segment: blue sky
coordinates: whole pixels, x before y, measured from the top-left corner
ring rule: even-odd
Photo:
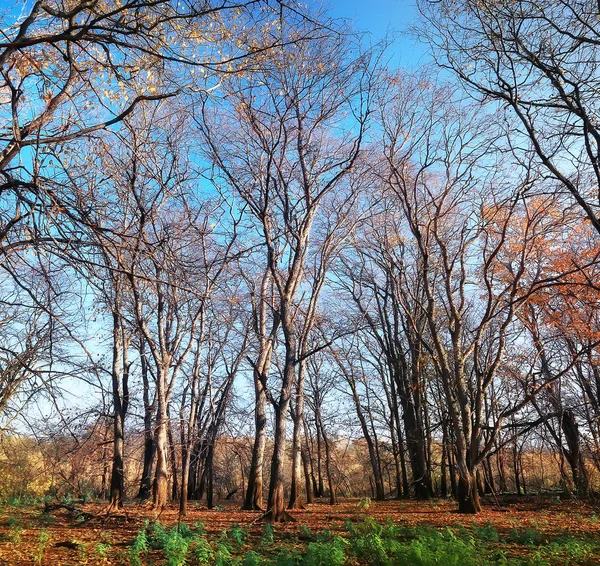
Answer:
[[[395,65],[410,66],[415,66],[426,61],[425,47],[403,33],[409,25],[417,22],[418,16],[415,0],[328,0],[325,5],[331,8],[330,14],[336,17],[347,18],[353,22],[354,28],[358,31],[365,31],[371,34],[374,41],[382,39],[390,32],[400,32],[390,50],[390,55]]]

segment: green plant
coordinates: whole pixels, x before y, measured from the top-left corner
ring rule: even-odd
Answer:
[[[234,524],[229,530],[226,536],[235,543],[239,548],[243,543],[248,533],[247,529],[241,528],[238,524]]]
[[[146,527],[139,531],[131,546],[129,550],[128,556],[129,560],[131,566],[142,566],[142,562],[140,556],[141,554],[145,554],[148,550],[149,546],[148,539],[146,533]]]
[[[358,508],[360,512],[365,513],[368,511],[371,505],[371,500],[368,496],[364,498],[360,499],[357,505]]]
[[[186,563],[186,559],[190,543],[189,539],[184,538],[178,529],[174,528],[169,533],[164,543],[164,552],[167,562],[165,563],[169,566],[182,566]]]
[[[270,523],[266,523],[263,533],[260,540],[260,545],[263,546],[272,545],[274,542],[274,532],[273,528]]]
[[[20,543],[24,528],[20,525],[16,523],[8,529],[7,537],[10,542],[14,545],[16,545]]]
[[[242,566],[259,566],[266,561],[256,552],[251,550],[245,554],[243,559]]]
[[[112,545],[108,542],[98,542],[95,547],[95,552],[98,557],[104,560],[106,560],[110,551],[112,547]]]
[[[197,522],[192,525],[193,530],[195,530],[197,534],[201,534],[201,535],[205,533],[205,526],[204,521],[200,520],[197,521]]]
[[[308,543],[307,551],[302,560],[302,565],[307,566],[343,566],[346,562],[345,548],[346,544],[345,540],[341,537],[334,537],[333,541],[326,543],[314,542]]]
[[[48,532],[44,529],[40,531],[38,539],[38,544],[33,556],[34,562],[35,564],[40,565],[43,563],[43,559],[46,551],[50,544],[50,536]]]
[[[216,566],[230,566],[232,562],[233,558],[231,554],[230,548],[222,542],[216,545],[216,549],[215,553],[214,564]]]
[[[281,548],[279,552],[275,558],[274,562],[270,562],[274,566],[297,566],[301,559],[296,552],[290,549],[286,548]]]
[[[306,525],[301,525],[299,530],[299,534],[300,536],[303,540],[312,541],[315,539],[314,535]]]
[[[167,543],[169,537],[169,533],[161,523],[156,521],[152,523],[149,536],[147,537],[147,541],[150,548],[159,550],[164,548]]]
[[[483,526],[477,526],[473,528],[474,536],[479,540],[489,542],[499,542],[499,535],[496,529],[492,526],[490,522],[486,522]]]
[[[198,564],[207,564],[215,559],[215,552],[210,544],[202,534],[197,534],[192,538],[190,546],[190,553]]]
[[[511,530],[508,536],[508,541],[530,546],[537,545],[541,544],[545,542],[545,538],[543,534],[531,528],[528,528],[523,530],[515,529]]]
[[[446,529],[443,533],[435,532],[421,536],[409,542],[406,548],[400,550],[406,563],[416,566],[435,566],[442,564],[449,566],[475,566],[488,563],[486,559],[478,550],[472,537],[457,537],[450,529]]]
[[[587,543],[570,537],[565,537],[554,541],[547,545],[541,547],[534,553],[533,558],[540,563],[558,563],[568,565],[574,562],[583,562],[590,558],[593,553],[593,546]]]

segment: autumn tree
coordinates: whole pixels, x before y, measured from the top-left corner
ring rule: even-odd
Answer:
[[[295,407],[302,398],[303,363],[307,355],[302,345],[312,326],[320,288],[309,269],[311,246],[320,246],[314,232],[323,203],[336,191],[341,190],[359,155],[369,112],[369,84],[373,76],[368,54],[359,55],[344,36],[322,29],[318,38],[299,44],[292,42],[297,31],[283,30],[292,46],[271,51],[254,76],[227,83],[227,98],[222,101],[222,110],[205,103],[199,128],[210,149],[210,157],[218,168],[219,177],[236,192],[245,204],[246,211],[260,237],[267,273],[267,292],[272,281],[275,297],[273,303],[275,331],[281,331],[285,353],[281,381],[277,390],[267,383],[263,367],[254,368],[267,389],[266,394],[275,412],[275,444],[271,468],[271,482],[267,507],[271,519],[277,521],[285,517],[283,463],[286,439],[286,425],[294,384],[300,387]],[[297,443],[294,469],[299,470],[300,451]],[[308,285],[308,300],[304,298],[304,285]]]

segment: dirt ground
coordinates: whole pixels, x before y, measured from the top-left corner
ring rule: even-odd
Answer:
[[[76,504],[76,508],[90,514],[78,519],[69,510],[59,509],[45,514],[43,504],[24,507],[8,506],[0,509],[0,564],[9,566],[42,564],[47,565],[88,565],[127,564],[126,551],[146,520],[157,520],[170,527],[178,522],[178,511],[175,505],[158,514],[148,505],[130,502],[121,512],[106,515],[106,505],[98,503]],[[381,523],[389,519],[401,525],[414,526],[425,525],[441,529],[461,525],[468,529],[476,526],[493,525],[502,537],[514,529],[532,529],[549,536],[565,535],[600,540],[600,508],[578,501],[560,501],[550,498],[525,497],[486,501],[483,512],[474,516],[459,515],[456,511],[456,502],[449,500],[437,500],[426,502],[389,500],[369,503],[368,514]],[[300,526],[305,525],[315,532],[328,528],[333,532],[343,532],[346,520],[357,521],[364,510],[357,500],[347,500],[333,507],[325,502],[313,504],[292,513],[296,521],[275,526],[276,537],[297,534]],[[248,548],[259,539],[264,529],[260,513],[239,511],[239,503],[228,502],[218,509],[210,510],[192,502],[184,523],[191,525],[203,522],[208,537],[215,536],[235,524],[249,528]],[[600,564],[600,556],[596,556],[588,564]],[[154,563],[151,555],[145,559],[150,564]]]

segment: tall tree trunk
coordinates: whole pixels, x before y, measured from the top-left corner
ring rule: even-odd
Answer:
[[[284,400],[275,407],[275,432],[273,452],[271,467],[271,475],[268,502],[268,511],[270,520],[274,522],[280,522],[286,520],[287,516],[285,510],[284,487],[284,473],[286,437],[287,414],[289,405],[289,401]]]
[[[171,494],[171,498],[174,502],[179,499],[179,492],[178,471],[175,445],[172,427],[172,422],[170,416],[170,409],[167,405],[167,416],[168,420],[167,423],[168,433],[169,455],[169,459],[171,466],[172,487]]]
[[[491,460],[491,456],[488,456],[484,461],[484,469],[486,472],[486,493],[491,494],[496,493],[495,483],[492,464]]]
[[[150,402],[150,388],[148,362],[145,354],[143,338],[141,339],[140,350],[141,373],[142,377],[143,387],[144,417],[144,442],[143,467],[138,496],[141,499],[149,499],[152,487],[152,470],[155,453],[155,446],[153,428],[153,422],[154,404]]]
[[[306,496],[306,500],[308,504],[312,504],[314,500],[313,490],[311,486],[311,480],[309,464],[309,458],[306,446],[306,439],[301,448],[301,455],[304,473],[305,485]]]
[[[267,423],[266,404],[267,399],[264,388],[257,370],[255,369],[254,373],[255,395],[255,435],[250,469],[248,477],[248,481],[243,508],[246,510],[263,510],[263,479],[264,457],[266,442],[266,427]]]
[[[364,414],[354,379],[344,371],[344,367],[340,364],[340,368],[345,374],[347,381],[350,386],[352,393],[358,418],[360,423],[362,432],[366,442],[373,473],[374,487],[374,498],[377,500],[385,500],[385,490],[377,453],[375,445]]]
[[[315,425],[316,433],[317,455],[317,479],[318,483],[316,492],[315,493],[316,497],[324,497],[324,482],[322,468],[322,435],[318,423],[318,419],[316,419],[316,427]]]
[[[292,452],[292,474],[290,490],[290,497],[288,505],[288,509],[299,509],[303,508],[301,497],[301,487],[300,482],[302,474],[301,455],[301,429],[304,419],[304,392],[305,370],[305,364],[301,361],[297,367],[296,401],[293,413],[293,429]]]
[[[406,459],[404,445],[404,440],[402,428],[400,425],[398,428],[398,444],[399,454],[402,476],[402,498],[408,498],[410,494],[409,491],[409,483],[407,469]]]
[[[412,386],[407,381],[407,368],[396,367],[394,374],[402,408],[407,449],[411,466],[415,498],[419,500],[425,500],[430,499],[432,495],[431,480],[427,464],[426,445],[426,439],[423,424],[423,416],[421,412],[419,376],[419,361],[415,360],[412,364],[411,372]],[[414,356],[418,356],[420,351],[417,347]]]
[[[207,456],[206,465],[206,482],[207,502],[207,506],[210,510],[214,508],[214,472],[213,468],[214,458],[214,443],[211,443],[209,447]]]
[[[168,500],[168,428],[166,379],[167,381],[166,368],[162,367],[158,369],[157,382],[157,409],[155,434],[156,448],[156,466],[153,490],[153,505],[155,509],[161,510],[166,507]]]
[[[124,493],[124,425],[125,417],[128,407],[128,372],[127,341],[123,331],[122,319],[117,309],[113,313],[113,346],[112,379],[114,412],[113,419],[113,454],[109,501],[111,507],[122,508]],[[117,298],[117,306],[120,307],[120,300]]]
[[[323,438],[325,447],[325,463],[327,479],[328,483],[329,495],[329,502],[331,506],[337,504],[337,501],[331,468],[331,447],[329,439],[326,434],[325,429],[321,421],[321,429],[323,434]]]
[[[577,491],[578,497],[586,497],[589,493],[590,487],[589,476],[585,466],[584,458],[580,447],[581,443],[581,439],[577,422],[572,408],[562,411],[561,420],[562,429],[568,449],[565,451],[565,455],[571,469],[574,485]]]
[[[472,514],[481,512],[481,507],[475,474],[473,471],[465,470],[460,470],[459,466],[458,489],[459,513]]]
[[[455,430],[456,454],[456,466],[458,474],[458,491],[459,513],[473,514],[481,512],[481,507],[476,477],[476,471],[472,463],[472,453],[476,452],[476,447],[472,444],[468,450],[466,442],[461,430]]]
[[[312,487],[312,496],[309,502],[313,502],[314,497],[318,497],[318,486],[314,468],[313,445],[312,435],[310,434],[310,430],[307,423],[306,419],[304,419],[304,426],[305,442],[306,454],[308,462]],[[307,485],[307,491],[309,489]]]
[[[442,443],[441,466],[441,477],[440,494],[442,498],[446,498],[448,494],[447,475],[448,446],[447,437],[447,428],[443,418],[442,419]]]

